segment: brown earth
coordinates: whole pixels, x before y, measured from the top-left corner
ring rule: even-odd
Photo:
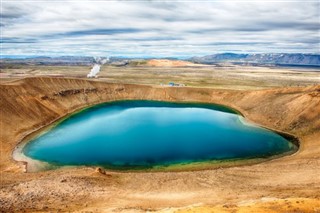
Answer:
[[[1,158],[0,165],[1,178],[0,197],[0,212],[46,211],[131,212],[157,211],[164,212],[249,212],[320,212],[320,118],[320,85],[303,87],[244,91],[201,88],[175,87],[158,87],[142,85],[116,84],[77,79],[40,77],[42,78],[29,78],[0,84],[0,119]],[[300,150],[295,154],[253,165],[197,171],[173,172],[126,172],[104,171],[89,167],[64,168],[33,173],[24,173],[24,163],[13,161],[12,152],[21,139],[28,134],[66,115],[84,107],[95,104],[120,99],[142,99],[176,101],[200,101],[228,105],[238,110],[251,121],[264,126],[293,134],[300,139]]]
[[[310,86],[320,84],[320,73],[316,68],[294,67],[281,67],[277,66],[273,67],[235,65],[229,64],[220,65],[182,66],[151,66],[145,65],[146,61],[136,61],[136,65],[131,63],[126,66],[103,65],[98,75],[94,80],[112,83],[127,84],[158,85],[166,85],[170,82],[187,85],[189,87],[202,87],[219,89],[248,90],[267,89],[283,87],[289,87]],[[37,65],[28,65],[11,64],[7,65],[2,65],[0,69],[0,84],[11,81],[31,77],[57,77],[80,78],[85,78],[91,69],[91,66],[77,66]]]

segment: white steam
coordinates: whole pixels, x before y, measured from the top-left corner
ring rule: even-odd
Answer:
[[[88,74],[87,76],[88,78],[92,78],[96,77],[96,75],[100,72],[100,68],[101,66],[109,61],[109,57],[102,59],[104,58],[98,57],[94,57],[95,64],[93,66],[91,70]]]

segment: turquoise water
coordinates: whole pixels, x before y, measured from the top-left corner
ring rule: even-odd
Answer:
[[[74,114],[32,140],[23,149],[23,153],[31,158],[59,165],[99,165],[108,168],[119,168],[117,169],[147,167],[216,160],[259,158],[263,158],[287,152],[294,149],[294,145],[279,135],[269,130],[252,125],[247,125],[241,121],[242,117],[230,109],[222,106],[205,104],[173,103],[150,101],[122,101],[98,105],[87,109],[79,113]]]

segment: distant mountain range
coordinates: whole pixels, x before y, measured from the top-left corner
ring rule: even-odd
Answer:
[[[202,64],[219,64],[224,63],[260,65],[283,65],[316,66],[320,66],[320,55],[316,54],[291,54],[287,53],[279,54],[281,53],[271,54],[272,53],[264,54],[245,54],[225,53],[220,54],[216,54],[199,57],[193,57],[185,60],[190,62]],[[41,65],[68,65],[72,66],[79,65],[85,65],[90,66],[95,63],[94,58],[86,56],[71,56],[49,57],[42,56],[38,57],[26,57],[24,58],[20,57],[16,58],[12,57],[2,57],[0,60],[1,64],[0,67],[2,67],[6,64],[22,64]],[[120,57],[110,57],[109,64],[117,66],[136,66],[134,62],[139,61],[139,62],[149,60],[149,59],[130,58]],[[167,59],[175,61],[179,59],[171,58],[162,58]]]
[[[89,66],[94,65],[95,61],[94,57],[86,56],[59,56],[55,57],[41,56],[37,56],[31,57],[33,56],[19,57],[14,57],[6,56],[8,57],[3,56],[0,60],[0,68],[8,64],[32,65],[46,65],[53,66],[57,65],[65,66],[63,65],[70,66]],[[132,59],[121,57],[110,57],[109,64],[117,66],[123,66],[128,65],[130,61],[134,60],[138,60],[136,59]]]
[[[72,66],[81,65],[92,65],[94,62],[94,58],[92,57],[78,56],[66,56],[54,57],[38,56],[36,57],[29,57],[21,58],[23,57],[15,58],[9,57],[0,59],[1,64],[2,63],[10,64],[35,65],[68,65]]]
[[[232,63],[238,63],[245,64],[243,63],[262,64],[286,65],[309,65],[320,66],[320,55],[314,54],[292,54],[284,53],[282,54],[278,53],[274,54],[270,53],[266,54],[244,54],[226,53],[221,54],[217,54],[209,55],[201,57],[193,57],[188,60],[195,63],[210,64],[229,62]]]

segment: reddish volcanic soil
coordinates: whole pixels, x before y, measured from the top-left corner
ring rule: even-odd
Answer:
[[[146,65],[148,66],[161,67],[176,67],[193,66],[205,66],[207,65],[199,64],[195,64],[191,62],[184,61],[178,60],[174,60],[156,59],[151,59],[153,60],[148,60]]]

